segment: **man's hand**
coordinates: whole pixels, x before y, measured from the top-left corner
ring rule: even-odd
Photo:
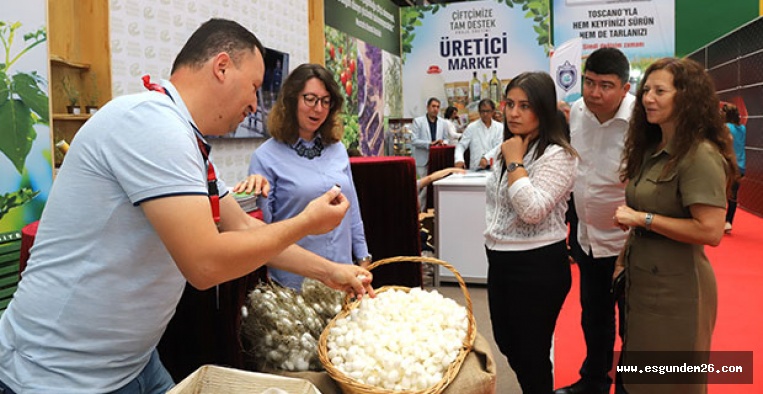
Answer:
[[[439,146],[444,145],[444,141],[441,139],[437,139],[439,140],[432,141],[430,145],[433,146]]]
[[[238,182],[232,190],[235,193],[241,193],[254,194],[255,196],[262,195],[263,197],[267,197],[270,189],[270,185],[266,178],[261,175],[257,174],[253,174],[248,176],[246,180]]]
[[[327,192],[311,201],[299,216],[304,216],[310,226],[309,233],[312,235],[323,234],[332,230],[338,226],[341,222],[350,205],[348,200],[341,192],[340,187],[334,186]]]
[[[341,290],[353,295],[357,298],[362,298],[363,294],[368,294],[372,298],[376,296],[371,284],[373,278],[371,273],[365,269],[355,265],[334,263],[329,276],[322,280],[324,284],[334,289]]]
[[[459,161],[454,164],[455,167],[463,169],[465,168],[465,163],[463,161]]]

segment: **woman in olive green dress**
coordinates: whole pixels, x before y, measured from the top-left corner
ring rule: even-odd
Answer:
[[[717,288],[713,270],[704,252],[704,245],[718,246],[723,236],[727,183],[736,168],[729,160],[731,148],[726,137],[727,131],[718,110],[719,104],[711,78],[698,63],[688,59],[665,58],[655,62],[646,71],[638,91],[624,153],[624,164],[621,177],[629,182],[625,192],[627,205],[617,208],[614,219],[621,228],[631,230],[631,235],[619,259],[616,274],[622,269],[626,269],[625,335],[621,365],[667,365],[679,361],[699,364],[707,361],[717,311]],[[627,393],[707,393],[706,374],[693,375],[694,380],[668,374],[623,374],[622,379]],[[643,384],[662,377],[674,380],[665,384]]]

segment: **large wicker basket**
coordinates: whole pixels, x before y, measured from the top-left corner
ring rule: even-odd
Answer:
[[[358,307],[361,301],[345,302],[343,309],[334,319],[330,321],[320,336],[318,347],[318,356],[326,371],[340,387],[345,394],[440,394],[451,383],[458,373],[465,358],[472,349],[477,332],[476,325],[472,309],[472,302],[467,287],[461,276],[453,266],[444,261],[426,257],[412,256],[408,257],[396,257],[384,259],[375,262],[368,267],[369,270],[382,265],[401,262],[424,263],[429,263],[443,266],[452,271],[457,279],[465,298],[468,321],[467,333],[457,357],[449,366],[443,377],[438,383],[423,390],[395,391],[364,384],[347,376],[333,366],[327,354],[328,333],[338,319],[344,318],[354,309]],[[376,290],[377,293],[395,289],[409,292],[410,288],[398,286],[385,286]]]

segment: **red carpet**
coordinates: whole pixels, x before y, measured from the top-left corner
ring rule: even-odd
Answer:
[[[763,219],[739,209],[736,215],[732,233],[725,236],[718,248],[706,247],[706,252],[714,268],[718,285],[719,301],[718,315],[713,337],[712,350],[737,351],[753,351],[753,385],[714,384],[709,386],[709,394],[748,394],[763,393],[763,341],[760,334],[763,323],[763,230]],[[585,346],[580,321],[579,284],[579,270],[573,266],[573,285],[561,312],[558,322],[555,337],[555,387],[562,387],[579,380],[578,371],[585,355]],[[616,344],[616,349],[620,348],[619,337]]]

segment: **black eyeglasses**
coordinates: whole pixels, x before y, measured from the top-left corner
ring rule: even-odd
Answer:
[[[491,109],[486,110],[483,109],[479,110],[479,113],[492,113],[496,111]]]
[[[320,102],[324,108],[332,108],[332,101],[331,96],[326,96],[320,97],[314,94],[302,94],[304,104],[310,107],[314,107]]]

